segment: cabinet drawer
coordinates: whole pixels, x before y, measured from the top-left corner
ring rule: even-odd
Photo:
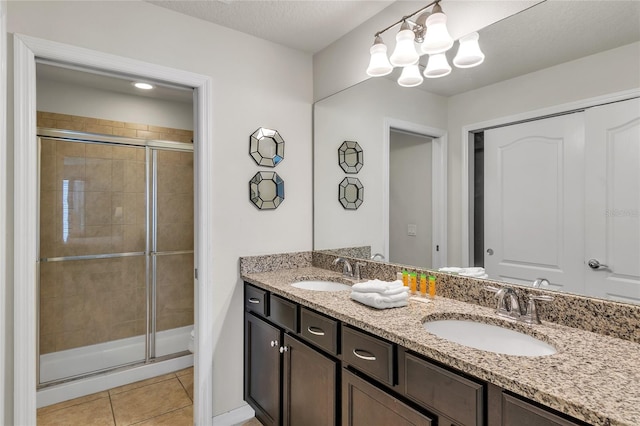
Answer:
[[[450,418],[458,424],[466,426],[481,426],[483,419],[483,400],[484,396],[483,385],[451,372],[410,354],[405,352],[405,366],[403,380],[405,384],[405,392],[407,396],[433,410]]]
[[[342,333],[343,361],[368,374],[378,380],[393,387],[394,383],[394,345],[390,343],[356,330],[347,326],[342,326]]]
[[[269,319],[276,324],[292,332],[297,333],[297,326],[298,322],[297,313],[297,304],[272,294],[270,296],[270,306]]]
[[[337,342],[338,334],[338,321],[302,307],[300,317],[300,324],[301,328],[300,333],[306,340],[324,349],[332,354],[337,355],[338,351],[338,346]]]
[[[258,288],[247,284],[245,284],[245,308],[247,311],[254,312],[260,315],[265,316],[267,315],[267,291]]]

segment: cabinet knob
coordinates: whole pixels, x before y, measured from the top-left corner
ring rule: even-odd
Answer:
[[[283,353],[288,351],[288,347],[286,346],[282,346],[284,347],[280,347],[279,351],[281,352],[279,353]]]
[[[271,347],[279,346],[278,345],[278,341],[276,340],[272,340],[270,343]]]

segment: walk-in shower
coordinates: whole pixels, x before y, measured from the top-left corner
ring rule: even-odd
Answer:
[[[40,172],[39,213],[39,354],[38,385],[42,387],[125,367],[139,365],[186,354],[193,325],[194,200],[193,145],[188,143],[144,140],[39,128]]]

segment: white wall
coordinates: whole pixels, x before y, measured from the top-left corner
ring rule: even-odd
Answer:
[[[314,111],[314,165],[316,178],[314,182],[314,245],[317,250],[370,245],[372,253],[384,253],[383,218],[383,163],[386,159],[383,155],[384,119],[390,118],[441,129],[446,129],[446,98],[413,89],[400,90],[395,82],[385,78],[369,80],[315,104]],[[346,140],[358,141],[364,153],[364,165],[358,174],[346,175],[338,163],[338,147]],[[364,186],[364,201],[358,210],[345,210],[338,200],[338,185],[345,176],[357,177]]]
[[[242,285],[238,271],[238,256],[311,249],[311,137],[312,61],[309,55],[139,1],[38,2],[10,1],[8,5],[7,31],[20,33],[211,76],[213,84],[213,138],[215,162],[213,169],[213,191],[218,207],[213,217],[204,219],[212,222],[216,238],[212,242],[215,292],[219,295],[211,308],[215,313],[215,324],[210,325],[216,348],[213,361],[214,387],[214,410],[217,414],[242,406],[242,378]],[[286,199],[276,211],[259,211],[249,202],[247,182],[259,169],[248,155],[248,136],[260,125],[278,129],[286,142],[285,159],[275,170],[285,180]],[[5,398],[7,409],[11,409],[12,340],[10,335],[5,354],[8,359]],[[12,162],[13,148],[10,141],[9,150],[7,211],[12,212]],[[12,306],[7,302],[7,330],[12,330]],[[11,301],[13,281],[10,274],[7,298]],[[8,248],[13,246],[13,235],[8,235]],[[10,89],[8,104],[13,105],[13,95]],[[7,226],[14,226],[10,212]],[[12,88],[13,80],[9,74],[8,85]],[[8,119],[12,120],[12,110],[8,109]],[[7,139],[12,141],[12,128]]]
[[[39,78],[37,86],[37,107],[39,111],[54,112],[72,115],[135,123],[142,123],[157,126],[193,130],[193,102],[186,103],[169,101],[142,96],[135,96],[117,92],[96,89],[84,86],[49,80]]]
[[[389,150],[389,262],[418,266],[426,268],[432,267],[432,157],[432,139],[427,137],[395,131],[391,131]],[[408,224],[416,225],[417,231],[415,236],[408,235]]]
[[[640,89],[640,41],[631,44],[549,68],[448,98],[449,137],[448,180],[449,185],[448,200],[449,219],[448,226],[448,257],[450,265],[460,265],[462,257],[462,199],[461,195],[462,183],[462,150],[461,131],[463,126],[573,102],[631,89]]]

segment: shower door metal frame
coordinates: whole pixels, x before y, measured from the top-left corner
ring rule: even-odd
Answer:
[[[185,152],[193,152],[193,144],[182,142],[140,139],[47,128],[37,128],[38,150],[38,174],[37,251],[40,255],[40,200],[41,144],[43,138],[61,141],[105,145],[127,146],[145,149],[145,251],[54,257],[39,257],[36,264],[38,304],[36,311],[36,324],[40,323],[40,264],[48,262],[54,262],[84,260],[93,260],[145,256],[146,321],[144,359],[49,381],[45,383],[40,382],[40,329],[38,325],[36,336],[37,361],[36,372],[37,388],[39,389],[74,380],[149,363],[160,359],[164,360],[182,356],[186,351],[179,352],[156,358],[156,257],[165,255],[194,254],[195,250],[157,252],[157,152],[161,150]]]

